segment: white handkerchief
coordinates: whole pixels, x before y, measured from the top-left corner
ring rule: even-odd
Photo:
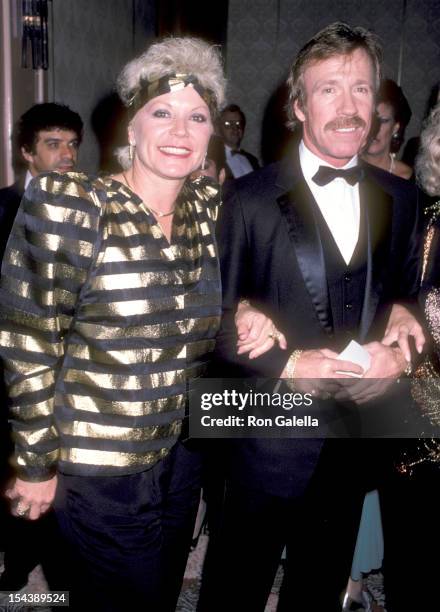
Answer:
[[[344,350],[338,355],[337,359],[349,361],[358,365],[362,367],[365,373],[370,367],[371,365],[371,358],[367,350],[362,347],[358,342],[351,340]],[[357,374],[347,371],[337,371],[336,374],[341,374],[348,375],[361,378],[363,376],[361,374]]]

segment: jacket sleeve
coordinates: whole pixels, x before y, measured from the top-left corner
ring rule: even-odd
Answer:
[[[232,182],[226,193],[217,224],[217,229],[216,233],[219,251],[222,281],[223,307],[221,328],[217,338],[214,360],[213,375],[221,375],[225,377],[256,376],[271,378],[276,378],[280,376],[289,358],[289,351],[283,351],[276,346],[266,353],[256,359],[250,360],[247,354],[237,355],[237,336],[235,322],[235,315],[238,303],[242,299],[249,299],[256,308],[262,310],[261,306],[253,300],[253,275],[258,275],[259,271],[254,269],[252,251],[256,246],[251,244],[250,229],[246,221],[240,196]]]
[[[2,267],[0,297],[0,355],[3,360],[15,446],[15,460],[18,477],[30,481],[42,481],[51,477],[55,470],[58,457],[58,441],[53,415],[57,377],[64,357],[64,340],[73,318],[79,293],[87,277],[98,235],[100,207],[98,198],[85,176],[72,173],[65,175],[55,173],[41,176],[31,183],[22,200],[6,249]]]

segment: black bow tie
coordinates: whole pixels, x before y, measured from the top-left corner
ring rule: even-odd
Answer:
[[[311,178],[317,185],[322,186],[326,185],[336,178],[340,177],[347,181],[350,185],[354,186],[355,184],[363,179],[364,173],[363,169],[359,166],[355,166],[347,169],[339,169],[326,166],[320,166],[316,174]]]
[[[242,154],[242,150],[240,149],[236,150],[231,150],[231,156],[233,156],[237,155]]]

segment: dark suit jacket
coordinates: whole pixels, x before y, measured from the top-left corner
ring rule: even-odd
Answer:
[[[3,253],[19,206],[24,192],[24,180],[20,180],[10,186],[2,189],[0,189],[0,262],[3,257]]]
[[[296,349],[330,348],[341,351],[340,339],[333,332],[323,251],[313,205],[313,197],[300,170],[298,154],[295,150],[294,157],[232,182],[227,187],[218,224],[218,239],[222,273],[224,316],[216,350],[217,374],[227,377],[244,376],[279,377],[292,351]],[[364,294],[359,296],[362,306],[361,320],[356,339],[361,343],[381,338],[393,302],[415,305],[420,275],[421,224],[416,188],[411,183],[365,164],[365,178],[360,184],[361,205],[366,206],[367,256],[367,274]],[[245,440],[235,446],[238,454],[233,473],[252,486],[262,487],[270,492],[283,495],[294,494],[304,488],[315,469],[322,446],[313,440],[264,440]],[[272,318],[278,328],[286,335],[289,346],[287,352],[275,347],[264,355],[252,361],[236,354],[236,337],[233,317],[239,298],[246,298]]]

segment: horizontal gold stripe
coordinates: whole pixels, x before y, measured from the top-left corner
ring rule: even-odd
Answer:
[[[70,344],[68,348],[68,354],[72,357],[89,361],[94,363],[105,364],[122,364],[126,365],[139,364],[156,363],[162,361],[169,361],[173,359],[184,359],[187,354],[186,345],[180,345],[173,347],[162,349],[141,349],[129,350],[129,349],[110,351],[102,351],[92,346],[84,345]]]
[[[88,179],[84,173],[71,172],[66,174],[61,175],[54,173],[43,177],[39,177],[37,181],[43,191],[51,192],[56,195],[61,194],[65,194],[73,197],[91,200],[92,194],[86,191],[83,184]]]
[[[131,261],[138,261],[150,260],[158,255],[158,251],[157,244],[154,243],[146,246],[125,247],[127,248],[117,247],[110,247],[106,248],[105,253],[104,262],[109,263]],[[198,243],[195,247],[189,248],[178,245],[171,245],[166,248],[160,250],[168,259],[183,258],[187,260],[194,260],[198,258],[202,255],[202,245]]]
[[[52,193],[54,195],[65,195],[76,198],[80,198],[88,202],[92,206],[100,211],[102,207],[95,191],[87,191],[84,184],[90,184],[88,177],[84,173],[72,172],[61,174],[54,173],[45,177],[40,177],[36,179],[42,190]],[[99,179],[95,182],[95,186]]]
[[[16,442],[21,445],[33,446],[33,445],[57,439],[58,435],[56,430],[54,426],[48,428],[46,427],[41,429],[29,431],[25,430],[19,430],[21,431],[14,430],[14,438]]]
[[[47,367],[45,365],[44,367],[46,371],[39,375],[28,379],[22,380],[15,384],[10,386],[9,391],[9,395],[11,398],[16,397],[24,393],[28,393],[35,392],[39,391],[48,387],[54,383],[54,370],[47,371]]]
[[[119,467],[138,466],[143,465],[148,466],[153,464],[167,455],[170,449],[163,448],[159,451],[150,451],[146,453],[130,453],[92,450],[75,448],[67,449],[62,448],[60,452],[60,460],[76,464],[80,463],[83,464],[99,466]]]
[[[132,416],[142,416],[180,409],[184,407],[186,399],[185,395],[176,395],[165,398],[161,398],[143,402],[115,401],[110,401],[91,396],[84,396],[73,394],[67,394],[62,397],[66,405],[75,410],[81,410],[96,413]]]
[[[109,235],[121,237],[128,237],[140,235],[145,236],[151,236],[156,241],[163,239],[164,235],[160,227],[156,222],[152,226],[146,221],[141,223],[137,220],[129,221],[131,220],[122,223],[108,222],[107,226]],[[189,240],[193,240],[196,236],[198,231],[198,227],[188,227],[183,223],[178,229],[174,226],[173,230],[177,233],[178,236],[186,235]],[[143,207],[144,213],[149,214],[147,210]],[[135,212],[139,213],[138,207]]]
[[[61,250],[77,254],[81,256],[91,258],[93,251],[93,246],[90,242],[68,238],[55,234],[48,233],[40,234],[33,232],[29,242],[43,249],[54,252],[61,251]]]
[[[76,383],[106,389],[131,390],[155,389],[161,387],[167,387],[172,385],[181,384],[185,381],[185,371],[182,370],[154,373],[147,375],[112,375],[104,373],[96,373],[70,369],[65,373],[64,380],[68,382]]]
[[[59,451],[57,448],[56,450],[43,454],[39,454],[32,452],[18,452],[16,455],[16,462],[18,466],[39,467],[46,468],[44,467],[49,467],[55,464],[58,458]]]
[[[6,252],[7,261],[13,265],[20,268],[31,269],[37,276],[51,280],[57,277],[76,281],[80,286],[86,280],[87,274],[86,270],[64,263],[49,263],[38,261],[34,259],[30,259],[25,253],[12,249]]]
[[[7,320],[31,329],[42,331],[53,332],[59,331],[62,327],[61,327],[59,318],[55,317],[43,317],[34,315],[18,310],[8,311],[7,316]],[[70,323],[70,317],[64,317],[68,320],[67,328]]]
[[[51,398],[40,403],[29,405],[12,406],[10,409],[11,416],[15,418],[16,420],[24,422],[35,418],[42,417],[50,415],[53,411],[53,398]]]
[[[26,281],[14,279],[10,277],[6,277],[4,284],[5,288],[24,299],[30,300],[38,305],[51,306],[62,303],[70,306],[74,305],[77,296],[66,290],[56,287],[52,290],[44,290],[37,287]]]
[[[91,439],[98,439],[122,441],[142,441],[162,439],[178,435],[181,429],[181,421],[176,421],[170,424],[145,427],[134,427],[108,426],[95,423],[89,423],[80,421],[66,422],[59,422],[60,432],[65,435],[84,437]]]
[[[174,270],[159,272],[125,273],[96,276],[91,283],[94,290],[124,290],[144,288],[149,286],[186,283],[196,282],[200,277],[202,268],[199,266],[193,270],[188,271],[180,270]]]
[[[151,325],[139,326],[132,326],[125,328],[118,326],[113,327],[84,322],[79,322],[76,327],[79,333],[86,338],[112,340],[110,339],[140,338],[149,338],[153,339],[171,336],[205,332],[209,329],[216,330],[219,328],[220,317],[214,316],[210,317],[196,318],[186,319],[181,321]]]
[[[110,316],[121,316],[125,317],[130,316],[150,314],[157,312],[174,311],[190,307],[198,307],[207,305],[220,306],[220,296],[214,293],[207,294],[187,293],[183,293],[184,289],[182,285],[182,294],[168,297],[142,300],[137,300],[117,301],[106,303],[95,303],[85,304],[82,308],[82,313],[87,316],[91,316],[95,317],[100,316],[106,318]]]
[[[50,343],[34,337],[30,335],[6,331],[0,331],[0,345],[4,347],[9,347],[26,351],[41,353],[57,357],[61,356],[63,352],[63,345],[60,343]]]
[[[174,297],[143,300],[120,301],[108,303],[100,303],[86,304],[82,310],[86,316],[130,316],[160,312],[167,310],[181,310],[185,307],[184,300],[185,296],[182,294]]]
[[[7,363],[7,368],[9,373],[14,374],[18,374],[24,377],[29,377],[39,373],[43,367],[47,368],[47,366],[43,366],[37,363],[15,359],[4,359],[5,363]]]
[[[38,218],[47,219],[48,221],[66,224],[70,224],[74,226],[89,229],[96,229],[98,222],[98,216],[92,216],[88,213],[84,211],[58,206],[52,205],[48,203],[41,203],[31,211]]]
[[[178,345],[162,349],[151,348],[149,349],[128,349],[109,351],[103,351],[88,345],[69,344],[67,352],[71,357],[99,364],[117,364],[126,365],[156,363],[163,361],[170,361],[176,359],[184,359],[191,361],[212,351],[215,345],[215,340],[213,339]]]

